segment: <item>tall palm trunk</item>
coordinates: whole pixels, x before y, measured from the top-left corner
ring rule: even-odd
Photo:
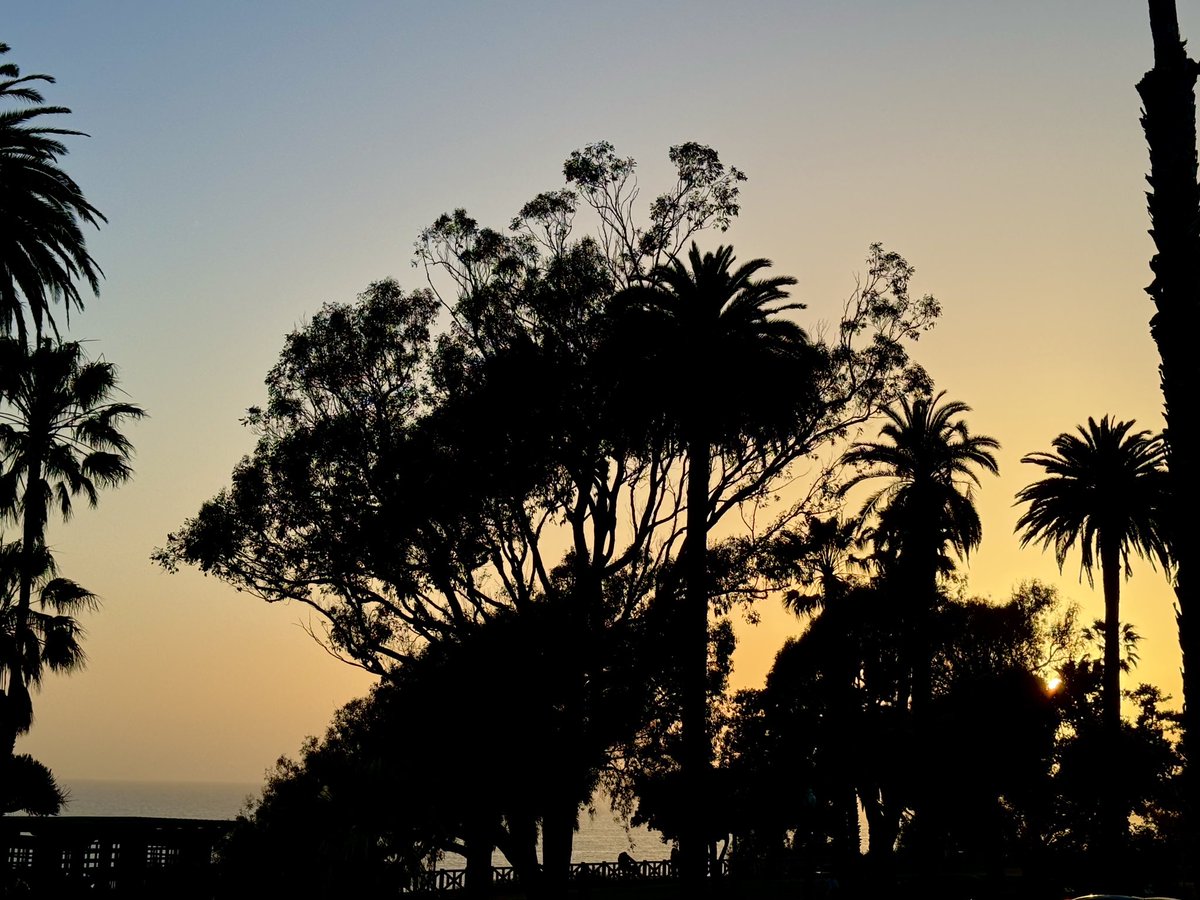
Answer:
[[[1099,551],[1105,611],[1104,630],[1104,663],[1102,709],[1102,729],[1106,760],[1114,773],[1122,771],[1120,660],[1120,554],[1118,546],[1102,537]],[[1121,858],[1128,830],[1128,814],[1119,795],[1119,778],[1111,778],[1098,785],[1100,806],[1100,833],[1097,846],[1100,867],[1108,872],[1110,878],[1119,878],[1122,874]]]
[[[859,737],[859,712],[855,688],[858,656],[847,635],[849,626],[846,620],[845,598],[837,598],[834,614],[839,621],[834,648],[834,688],[832,707],[834,759],[835,805],[840,826],[834,838],[835,855],[840,866],[847,871],[860,856],[861,838],[857,790],[854,781],[855,758]]]
[[[700,427],[694,425],[687,447],[689,471],[687,490],[686,540],[684,549],[685,605],[683,620],[683,699],[682,704],[683,752],[682,767],[685,781],[687,809],[681,834],[681,874],[685,885],[697,888],[705,882],[707,864],[705,795],[711,748],[707,725],[708,616],[707,553],[707,529],[711,448]]]
[[[1195,94],[1198,65],[1187,56],[1180,34],[1174,0],[1148,0],[1154,51],[1154,66],[1137,85],[1144,107],[1142,122],[1149,147],[1150,166],[1148,204],[1157,253],[1149,262],[1155,278],[1147,289],[1157,307],[1150,326],[1161,357],[1160,371],[1167,429],[1167,454],[1171,499],[1167,524],[1176,563],[1175,586],[1183,672],[1184,732],[1193,749],[1184,778],[1186,828],[1193,861],[1200,859],[1200,778],[1195,765],[1195,746],[1200,740],[1200,604],[1195,567],[1200,564],[1200,535],[1186,520],[1200,508],[1200,405],[1193,385],[1200,383],[1200,358],[1191,346],[1200,326],[1200,271],[1194,263],[1200,256],[1200,190],[1197,185]]]
[[[1111,748],[1115,748],[1119,739],[1121,726],[1120,649],[1120,566],[1119,549],[1109,541],[1101,545],[1100,559],[1105,616],[1104,623],[1104,668],[1102,717],[1105,732]]]
[[[930,799],[934,779],[939,777],[935,761],[941,757],[941,748],[934,746],[933,730],[930,726],[933,694],[934,614],[938,601],[938,576],[942,542],[940,526],[933,501],[921,497],[916,504],[918,525],[910,541],[904,579],[909,598],[909,620],[906,627],[909,659],[906,664],[911,671],[911,729],[917,761],[911,802],[916,822],[923,827],[916,829],[912,847],[920,866],[933,866],[942,847],[939,839],[930,826]]]

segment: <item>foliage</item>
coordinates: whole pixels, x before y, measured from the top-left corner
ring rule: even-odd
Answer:
[[[385,764],[386,756],[395,749],[380,744],[375,735],[380,726],[378,701],[374,697],[352,702],[338,712],[322,740],[308,739],[297,761],[282,756],[268,774],[262,794],[239,819],[221,853],[222,879],[247,893],[282,891],[299,894],[388,889],[412,879],[420,870],[425,857],[436,850],[438,834],[431,811],[422,806],[429,777],[411,780],[418,793],[415,802],[406,797],[406,775],[400,767]]]
[[[1032,543],[1053,547],[1060,570],[1073,547],[1081,553],[1081,571],[1092,584],[1093,570],[1103,561],[1102,545],[1110,541],[1127,578],[1131,574],[1130,559],[1131,552],[1170,568],[1170,553],[1161,522],[1166,499],[1165,450],[1161,436],[1155,437],[1145,430],[1131,433],[1134,421],[1116,421],[1104,416],[1099,423],[1089,417],[1087,427],[1079,426],[1076,434],[1062,433],[1052,441],[1052,453],[1030,453],[1021,462],[1037,465],[1046,471],[1046,477],[1023,488],[1017,495],[1018,502],[1028,504],[1017,523],[1023,546]]]
[[[568,188],[536,197],[506,233],[482,226],[461,209],[441,217],[420,235],[416,250],[430,287],[407,295],[393,281],[374,284],[355,306],[328,306],[292,336],[268,379],[269,403],[246,416],[259,444],[234,472],[233,483],[172,535],[155,557],[163,566],[193,565],[269,601],[295,600],[319,612],[332,651],[390,679],[487,628],[561,602],[574,607],[582,640],[621,644],[631,634],[668,634],[663,623],[680,623],[683,549],[698,528],[685,520],[694,512],[713,526],[734,510],[770,504],[797,462],[833,442],[925,377],[906,351],[939,312],[933,299],[909,296],[910,265],[876,246],[832,340],[808,340],[793,376],[765,391],[761,371],[744,373],[759,402],[723,423],[708,497],[689,504],[683,488],[689,455],[678,414],[682,397],[663,346],[653,355],[618,289],[640,284],[700,229],[724,226],[737,211],[736,175],[707,148],[688,144],[673,151],[678,184],[650,207],[648,225],[636,224],[633,167],[599,144],[567,160]],[[650,703],[631,702],[623,728],[584,730],[588,752],[564,757],[573,784],[587,784],[607,765],[629,784],[652,753],[678,739],[678,659],[648,654],[638,677]],[[722,595],[717,606],[755,595],[750,572],[729,567],[724,581],[703,586]],[[582,654],[580,684],[606,685],[606,654]],[[776,531],[821,496],[831,474],[822,470],[795,509],[783,509]],[[574,235],[575,211],[587,207],[599,222],[598,235]],[[735,313],[766,319],[776,305],[770,293]],[[713,379],[706,371],[702,384],[732,401],[734,380]],[[707,643],[719,656],[725,631],[717,627]],[[669,771],[678,761],[676,744],[660,766]],[[754,548],[746,544],[730,558],[746,558]],[[803,334],[795,323],[769,329]]]
[[[330,645],[373,671],[382,672],[387,661],[407,658],[418,635],[430,635],[455,615],[471,621],[471,609],[445,611],[436,601],[435,554],[455,552],[454,539],[440,536],[462,534],[461,546],[468,546],[472,529],[461,519],[438,520],[439,495],[426,487],[443,463],[435,448],[412,437],[416,423],[428,401],[429,331],[437,308],[426,293],[404,294],[392,280],[374,283],[355,305],[326,305],[305,328],[289,334],[279,361],[267,376],[268,404],[248,410],[245,423],[260,435],[254,452],[235,467],[230,487],[205,504],[157,557],[170,568],[183,559],[268,601],[292,600],[310,604],[327,619]]]
[[[5,740],[15,739],[22,723],[27,730],[33,716],[29,687],[39,687],[46,672],[69,674],[83,668],[87,660],[82,645],[83,629],[77,617],[80,612],[96,609],[99,602],[97,597],[75,582],[59,576],[53,556],[43,548],[36,564],[40,568],[33,584],[33,594],[39,609],[28,608],[23,624],[18,613],[23,553],[19,541],[0,545],[0,682],[5,688],[0,694],[0,719],[12,730]]]
[[[539,823],[564,800],[572,812],[590,797],[605,748],[644,716],[639,706],[647,701],[639,675],[650,655],[640,650],[633,634],[597,636],[584,633],[571,605],[553,601],[530,612],[502,615],[457,637],[432,644],[376,687],[368,698],[352,702],[339,712],[323,739],[307,741],[299,760],[281,759],[269,777],[263,796],[241,823],[225,855],[231,877],[274,884],[373,889],[392,888],[415,877],[431,856],[450,851],[469,856],[482,841],[486,859],[498,845],[526,882],[538,880],[533,854]]]
[[[1117,751],[1122,764],[1119,772],[1112,771],[1113,750],[1102,715],[1104,661],[1086,656],[1069,660],[1061,669],[1061,685],[1053,696],[1062,722],[1055,757],[1053,817],[1046,830],[1053,847],[1070,851],[1112,851],[1112,839],[1107,833],[1105,801],[1114,797],[1123,817],[1133,817],[1134,835],[1122,838],[1125,845],[1161,850],[1178,842],[1183,761],[1180,749],[1181,713],[1162,709],[1171,698],[1152,685],[1142,684],[1124,694],[1139,710],[1132,721],[1123,718]],[[1107,791],[1097,791],[1097,784],[1107,784]]]
[[[712,227],[725,231],[739,212],[739,184],[747,177],[735,167],[726,168],[714,149],[692,142],[670,147],[669,158],[676,170],[676,184],[651,202],[647,225],[637,225],[632,211],[639,194],[635,159],[618,157],[611,142],[599,142],[573,152],[564,163],[563,173],[570,188],[542,193],[525,205],[512,222],[512,229],[535,240],[553,255],[562,255],[581,199],[599,221],[596,243],[612,283],[619,288],[637,283],[645,273],[677,257],[693,234]]]
[[[28,689],[40,681],[44,666],[67,672],[84,659],[78,645],[80,631],[71,613],[95,603],[95,597],[74,583],[56,576],[54,561],[46,546],[45,533],[53,505],[65,521],[72,515],[74,498],[82,496],[94,507],[100,488],[118,486],[130,477],[131,444],[121,431],[122,424],[145,416],[140,407],[111,398],[118,391],[115,366],[104,361],[88,361],[79,343],[43,339],[32,349],[15,338],[0,338],[0,461],[0,514],[20,527],[20,544],[6,544],[3,550],[4,628],[6,653],[0,663],[6,678],[3,714],[0,718],[0,749],[10,752],[16,736],[29,730],[33,715]],[[32,608],[36,590],[39,603],[61,614],[49,617]]]
[[[1045,808],[1057,718],[1041,676],[1052,660],[1059,660],[1062,624],[1054,591],[1037,583],[1022,584],[1004,604],[944,598],[932,620],[935,676],[927,730],[917,735],[904,701],[904,633],[889,582],[878,579],[852,587],[811,617],[808,631],[779,651],[763,691],[744,693],[724,744],[723,761],[740,803],[728,820],[744,852],[766,861],[801,856],[820,864],[850,865],[858,855],[858,802],[867,814],[872,856],[887,857],[897,839],[906,811],[922,806],[924,822],[909,819],[903,841],[913,843],[917,826],[942,849],[979,854],[1030,853],[1048,813]]]
[[[49,769],[27,754],[8,755],[0,755],[0,815],[21,812],[36,816],[57,815],[68,800],[68,795],[58,785]]]
[[[971,408],[959,401],[943,401],[944,391],[932,397],[922,395],[901,398],[899,407],[888,407],[880,441],[856,443],[845,455],[845,462],[862,469],[842,485],[842,494],[866,479],[885,478],[889,482],[865,501],[861,515],[878,514],[880,520],[873,539],[883,557],[922,572],[946,571],[952,566],[947,550],[965,558],[981,541],[982,529],[972,491],[980,485],[977,468],[995,475],[999,470],[993,453],[1000,445],[993,437],[971,434],[960,416]]]
[[[1028,504],[1017,523],[1024,544],[1039,543],[1045,548],[1053,545],[1060,570],[1070,549],[1080,548],[1081,567],[1091,583],[1093,569],[1098,561],[1102,574],[1105,609],[1104,626],[1105,719],[1112,758],[1118,759],[1123,746],[1120,704],[1120,570],[1129,578],[1131,552],[1160,562],[1167,570],[1172,563],[1164,516],[1168,496],[1163,441],[1146,431],[1132,432],[1133,421],[1115,421],[1106,416],[1098,423],[1092,418],[1074,434],[1064,433],[1053,439],[1054,452],[1027,454],[1022,461],[1044,468],[1046,477],[1023,488],[1017,495],[1018,502]],[[1110,797],[1107,814],[1111,839],[1116,846],[1127,830],[1126,802],[1115,793]],[[1105,789],[1117,791],[1115,782],[1104,782]]]
[[[675,477],[681,449],[668,433],[630,410],[618,338],[606,312],[621,257],[604,254],[602,241],[570,237],[571,215],[544,197],[523,216],[511,236],[481,227],[463,211],[442,217],[423,233],[417,249],[434,291],[405,294],[391,281],[373,286],[355,307],[328,307],[290,340],[268,388],[286,402],[251,411],[246,423],[260,432],[259,447],[235,471],[232,487],[204,506],[155,556],[167,567],[189,563],[271,601],[289,599],[311,604],[324,617],[333,649],[378,673],[408,659],[418,647],[510,607],[522,608],[555,590],[551,577],[564,544],[578,589],[609,606],[601,618],[627,618],[653,597],[662,565],[677,554],[684,531]],[[744,446],[719,463],[712,522],[745,502],[762,502],[792,461],[843,434],[920,374],[905,364],[904,343],[927,327],[937,311],[932,299],[909,298],[907,262],[875,247],[867,276],[847,308],[847,321],[818,376],[821,406],[785,444]],[[588,150],[571,170],[583,196],[599,196],[620,182],[623,202],[605,208],[631,217],[632,170],[604,151]],[[690,211],[671,214],[687,236],[737,211],[729,199],[692,203],[690,189],[672,192]],[[681,185],[711,185],[723,175],[710,151],[692,148],[677,153]],[[305,355],[328,345],[345,370],[319,384],[320,368]],[[434,303],[450,311],[450,328],[433,338]],[[371,316],[379,317],[382,343],[374,345],[359,334]],[[370,384],[382,383],[396,402],[381,408],[370,398]],[[640,387],[657,404],[672,393],[665,383]],[[443,274],[454,290],[448,298],[436,286]],[[411,362],[397,369],[378,355]]]
[[[79,185],[59,167],[59,158],[68,153],[62,137],[84,135],[80,132],[44,124],[45,117],[69,114],[69,108],[45,105],[37,84],[55,82],[49,74],[21,75],[18,65],[3,62],[0,66],[0,101],[7,107],[0,110],[0,218],[0,332],[6,335],[15,330],[23,344],[27,336],[26,307],[35,327],[35,340],[40,340],[46,323],[57,337],[58,329],[50,308],[53,301],[62,301],[69,324],[71,308],[82,309],[83,303],[76,281],[84,280],[96,293],[101,270],[87,251],[81,224],[97,225],[106,219],[86,200]],[[9,52],[9,46],[0,43],[0,55]]]
[[[866,561],[855,556],[851,551],[860,548],[863,541],[861,519],[842,520],[838,515],[825,517],[810,515],[804,519],[802,528],[786,528],[767,544],[758,562],[760,571],[773,582],[785,586],[784,605],[798,615],[810,615],[845,596],[858,583],[854,568],[863,566]]]
[[[128,462],[133,446],[120,430],[123,423],[144,418],[145,412],[133,404],[111,399],[119,391],[116,366],[104,360],[88,360],[80,343],[43,340],[32,350],[16,339],[0,339],[0,386],[6,406],[0,412],[0,451],[6,464],[0,482],[0,507],[7,516],[20,519],[23,528],[40,534],[49,521],[52,504],[66,521],[72,516],[74,498],[82,495],[92,507],[98,503],[98,489],[118,486],[133,474]]]
[[[925,394],[901,398],[898,405],[887,408],[879,441],[857,442],[845,453],[843,460],[858,471],[842,485],[841,494],[867,479],[886,478],[886,485],[868,498],[859,513],[863,519],[874,514],[877,524],[869,532],[874,548],[874,564],[889,582],[889,591],[900,605],[904,634],[904,669],[901,674],[899,704],[906,707],[910,696],[918,741],[928,739],[926,715],[932,694],[931,662],[937,650],[931,645],[932,619],[939,604],[938,577],[953,571],[953,554],[963,558],[981,541],[982,527],[974,501],[974,489],[980,485],[977,469],[995,474],[999,471],[993,451],[1000,445],[993,437],[971,433],[961,416],[971,409],[960,401],[943,401],[945,391],[933,396]]]

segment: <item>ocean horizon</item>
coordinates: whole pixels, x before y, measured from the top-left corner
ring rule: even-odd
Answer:
[[[235,782],[174,781],[148,781],[62,778],[59,783],[68,793],[68,802],[62,813],[63,817],[94,816],[112,817],[133,816],[175,818],[231,820],[244,810],[248,802],[259,795],[262,784]]]

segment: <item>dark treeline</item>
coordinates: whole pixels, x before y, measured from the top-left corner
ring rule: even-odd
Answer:
[[[327,648],[381,677],[372,695],[341,710],[325,736],[280,762],[225,853],[228,878],[245,886],[376,890],[406,882],[444,851],[464,855],[472,891],[486,891],[493,849],[502,850],[530,896],[563,896],[578,817],[601,784],[633,821],[651,824],[676,845],[685,891],[697,891],[718,855],[741,878],[832,872],[847,886],[984,876],[994,888],[1011,872],[1053,889],[1090,884],[1140,886],[1179,875],[1179,719],[1151,685],[1126,691],[1134,719],[1121,719],[1119,671],[1136,663],[1137,634],[1120,620],[1115,593],[1105,621],[1088,626],[1046,586],[1027,582],[1004,604],[971,598],[958,568],[983,537],[973,494],[996,468],[996,440],[967,427],[968,407],[936,392],[907,349],[940,313],[933,298],[910,296],[911,265],[876,244],[837,325],[807,330],[768,260],[739,261],[729,247],[700,250],[697,235],[730,224],[743,175],[701,144],[671,148],[678,180],[637,219],[635,165],[602,142],[572,154],[563,167],[567,185],[528,202],[505,232],[482,227],[460,209],[424,230],[415,248],[429,286],[408,293],[392,280],[375,283],[353,304],[329,304],[289,337],[267,380],[268,402],[245,418],[259,439],[224,489],[155,554],[163,566],[193,565],[269,602],[298,601],[319,613]],[[1046,472],[1024,492],[1023,540],[1082,555],[1102,573],[1107,597],[1130,553],[1173,562],[1154,519],[1164,463],[1162,438],[1107,419],[1026,459]],[[734,619],[782,598],[809,626],[781,651],[763,690],[728,694]],[[1108,455],[1073,452],[1099,430],[1112,433]]]

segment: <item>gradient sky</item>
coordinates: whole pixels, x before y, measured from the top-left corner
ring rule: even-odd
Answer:
[[[780,274],[796,275],[807,326],[834,319],[872,240],[903,253],[917,269],[915,288],[943,301],[943,320],[915,349],[941,389],[972,406],[971,428],[1001,440],[1001,477],[987,480],[978,499],[986,533],[968,571],[972,593],[1003,599],[1022,578],[1051,580],[1091,618],[1103,614],[1099,593],[1078,580],[1077,556],[1060,576],[1050,555],[1017,547],[1013,493],[1041,472],[1018,461],[1089,417],[1110,413],[1156,431],[1162,425],[1156,351],[1150,338],[1143,143],[1135,83],[1152,61],[1145,4],[1128,0],[794,0],[723,5],[713,2],[396,2],[260,0],[61,2],[7,3],[0,36],[23,71],[56,75],[46,99],[74,110],[67,124],[92,136],[74,139],[65,166],[110,221],[88,244],[106,273],[101,296],[71,322],[71,334],[120,366],[125,390],[153,416],[134,428],[137,479],[51,533],[62,571],[104,597],[104,608],[87,619],[90,668],[72,678],[51,678],[35,701],[36,726],[19,744],[64,777],[252,781],[370,683],[363,673],[329,658],[305,633],[299,607],[272,607],[191,571],[169,576],[148,562],[150,551],[221,486],[253,438],[237,420],[264,396],[262,381],[288,333],[327,301],[349,301],[372,281],[392,274],[410,289],[422,281],[410,264],[414,236],[441,212],[463,205],[482,222],[502,227],[528,197],[561,184],[561,162],[571,150],[604,138],[638,160],[644,199],[667,187],[667,147],[695,139],[747,173],[741,216],[727,236],[742,258],[769,256]],[[1161,574],[1141,564],[1123,590],[1123,615],[1145,636],[1137,677],[1180,693],[1172,596]],[[758,629],[743,631],[735,682],[759,685],[777,646],[800,625],[771,606]],[[1183,33],[1200,40],[1199,4],[1180,0]]]

